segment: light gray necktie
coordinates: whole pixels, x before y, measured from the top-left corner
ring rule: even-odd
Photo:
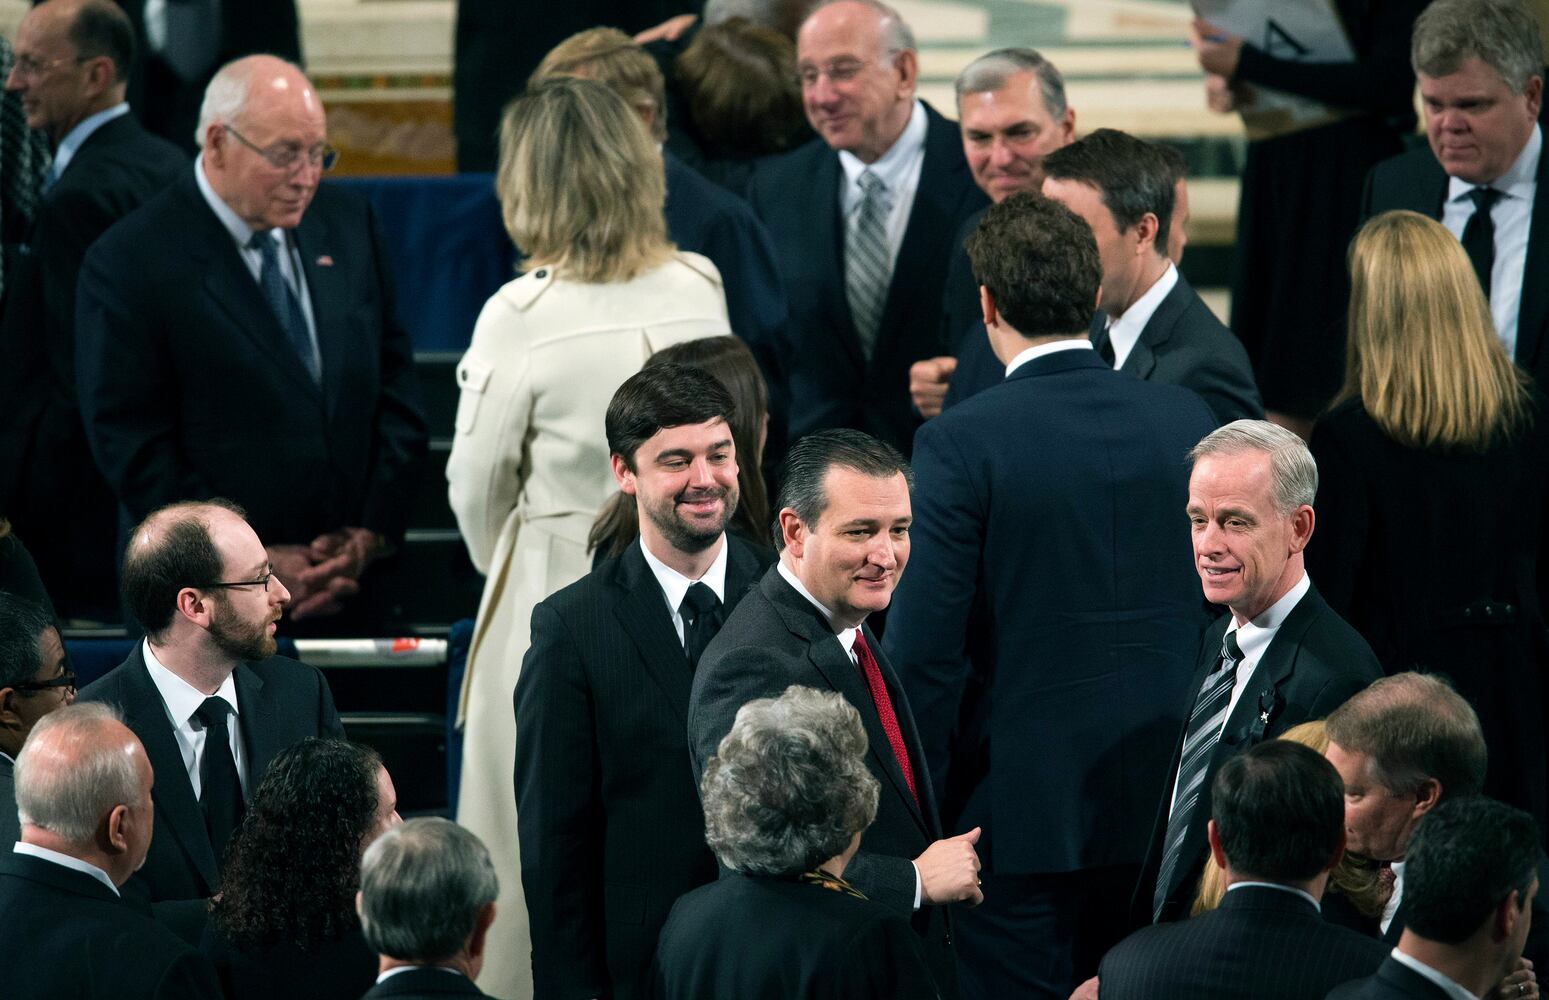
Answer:
[[[885,184],[868,169],[860,175],[858,182],[863,194],[849,233],[845,249],[846,291],[852,319],[865,358],[869,362],[873,354],[891,277],[891,260],[886,237],[886,221],[891,203]]]

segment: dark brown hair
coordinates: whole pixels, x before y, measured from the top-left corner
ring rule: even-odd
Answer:
[[[789,38],[739,17],[702,28],[676,62],[675,73],[687,99],[688,112],[695,130],[709,143],[751,156],[775,153],[789,148],[804,131],[805,115],[795,67],[795,47]]]

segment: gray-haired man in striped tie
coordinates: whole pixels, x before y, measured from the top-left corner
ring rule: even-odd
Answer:
[[[1382,673],[1369,644],[1322,599],[1304,569],[1303,552],[1313,533],[1317,467],[1303,440],[1291,432],[1266,421],[1238,420],[1215,431],[1194,447],[1187,511],[1192,527],[1194,558],[1206,599],[1231,611],[1206,631],[1192,689],[1196,696],[1173,759],[1134,906],[1137,919],[1164,921],[1189,915],[1208,848],[1206,826],[1210,816],[1209,787],[1215,773],[1227,758],[1305,721],[1322,718]]]

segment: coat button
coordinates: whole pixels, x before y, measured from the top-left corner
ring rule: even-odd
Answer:
[[[544,279],[547,275],[546,269],[540,269],[535,272],[535,277],[539,279]]]

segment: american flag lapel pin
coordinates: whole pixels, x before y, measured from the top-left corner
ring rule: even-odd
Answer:
[[[334,265],[334,261],[330,254],[322,254],[315,260],[318,267],[330,267]]]

